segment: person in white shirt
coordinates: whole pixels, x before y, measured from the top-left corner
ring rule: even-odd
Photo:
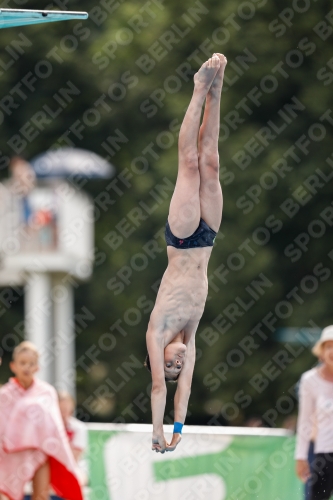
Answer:
[[[333,324],[323,330],[320,338],[311,351],[320,359],[321,364],[303,374],[300,381],[299,398],[299,412],[297,428],[297,437],[295,457],[296,461],[296,472],[299,478],[305,483],[310,478],[310,500],[329,500],[333,494]],[[316,431],[314,450],[315,454],[311,473],[307,457],[310,442],[314,427]]]

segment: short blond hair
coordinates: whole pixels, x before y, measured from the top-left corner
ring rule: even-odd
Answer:
[[[39,357],[39,353],[37,348],[32,342],[28,341],[23,341],[15,347],[13,351],[12,357],[13,361],[20,353],[27,351],[33,352],[36,356],[38,361]]]

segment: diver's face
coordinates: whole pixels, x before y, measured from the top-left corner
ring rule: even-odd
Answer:
[[[167,345],[164,351],[164,367],[165,377],[168,379],[176,379],[180,372],[183,366],[185,360],[186,354],[186,347],[183,343],[179,342],[174,342],[168,345]]]

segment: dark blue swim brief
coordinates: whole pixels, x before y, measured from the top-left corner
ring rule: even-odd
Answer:
[[[167,246],[172,246],[178,249],[184,249],[205,247],[214,245],[215,238],[217,233],[208,226],[206,222],[201,218],[199,225],[195,232],[190,236],[182,239],[174,236],[171,230],[167,220],[165,231],[165,237]]]

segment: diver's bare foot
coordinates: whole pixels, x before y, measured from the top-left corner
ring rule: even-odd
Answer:
[[[213,81],[209,90],[209,94],[213,94],[213,95],[217,94],[219,95],[221,93],[222,89],[224,74],[225,69],[227,62],[227,58],[222,54],[218,53],[213,55],[218,56],[220,63],[219,69],[218,70]]]
[[[218,71],[220,64],[220,58],[215,54],[205,62],[194,76],[195,88],[205,91],[207,93]]]

